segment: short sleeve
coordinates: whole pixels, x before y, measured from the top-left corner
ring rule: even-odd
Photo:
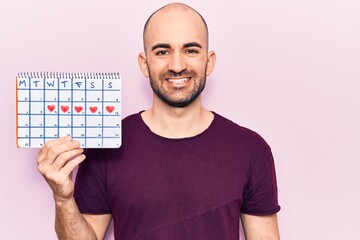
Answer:
[[[276,177],[275,166],[273,156],[270,147],[265,143],[257,147],[253,154],[251,167],[250,168],[250,172],[249,179],[244,192],[243,199],[243,204],[240,212],[253,215],[268,215],[273,214],[279,211],[280,207],[278,203],[278,195]]]
[[[79,209],[81,213],[96,214],[107,214],[111,213],[111,211],[108,202],[107,192],[106,169],[106,151],[99,149],[89,149],[85,151],[86,156],[86,160],[80,164],[77,173],[75,181],[75,186],[74,197]]]

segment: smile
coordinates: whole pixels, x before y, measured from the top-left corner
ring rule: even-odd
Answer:
[[[186,82],[191,79],[189,78],[191,77],[188,77],[184,78],[170,78],[166,80],[169,82],[175,84],[181,84]]]

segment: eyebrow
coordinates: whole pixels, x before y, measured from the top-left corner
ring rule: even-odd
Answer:
[[[202,48],[201,44],[200,44],[196,42],[192,42],[184,44],[183,48],[184,46],[184,48],[195,47]]]
[[[158,48],[169,48],[171,47],[170,44],[164,43],[159,43],[152,46],[151,51],[153,51]],[[191,43],[187,43],[183,45],[183,48],[196,47],[201,48],[202,50],[202,45],[196,42],[189,42]]]
[[[159,43],[155,45],[150,49],[153,51],[158,48],[170,48],[170,44],[163,43]]]

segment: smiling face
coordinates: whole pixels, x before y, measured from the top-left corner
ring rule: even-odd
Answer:
[[[181,4],[171,4],[157,11],[151,18],[147,25],[144,35],[144,42],[146,54],[142,53],[139,56],[139,61],[140,67],[145,76],[149,77],[151,86],[154,92],[156,97],[172,107],[186,107],[198,98],[205,86],[206,80],[206,76],[212,72],[215,61],[215,55],[214,51],[208,52],[207,29],[201,17],[193,9]]]

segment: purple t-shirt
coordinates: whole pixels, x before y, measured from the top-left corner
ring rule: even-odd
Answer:
[[[279,211],[274,163],[270,147],[257,133],[242,127],[216,114],[210,126],[202,133],[193,137],[178,139],[168,139],[155,134],[146,126],[139,113],[125,118],[122,125],[123,144],[119,149],[92,149],[87,151],[87,160],[81,164],[78,171],[75,186],[75,198],[81,212],[92,214],[113,214],[115,240],[130,240],[221,240],[239,240],[239,221],[240,213],[259,215],[273,214]]]

